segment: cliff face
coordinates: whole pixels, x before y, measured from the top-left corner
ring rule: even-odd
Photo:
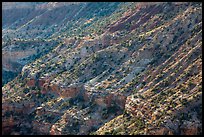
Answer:
[[[8,41],[4,43],[3,42],[2,55],[2,65],[3,73],[2,71],[3,77],[2,76],[3,83],[3,85],[15,78],[19,73],[21,73],[23,66],[30,63],[35,60],[43,56],[53,49],[58,43],[57,41],[52,41],[48,42],[46,41],[30,40],[29,42],[25,40],[21,40],[17,41]]]
[[[78,135],[97,134],[169,134],[202,134],[202,85],[202,55],[201,51],[202,39],[202,24],[201,3],[130,3],[42,3],[27,5],[23,8],[14,8],[21,10],[33,10],[33,12],[25,15],[23,20],[16,18],[16,24],[8,21],[4,24],[3,37],[3,68],[10,71],[20,73],[17,77],[3,86],[2,104],[3,134],[48,134],[55,135],[74,134]],[[8,16],[7,10],[13,10],[9,4],[4,7],[4,19]],[[11,36],[15,41],[7,39]]]

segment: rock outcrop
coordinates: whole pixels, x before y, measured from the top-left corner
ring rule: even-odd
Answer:
[[[2,88],[2,130],[4,134],[37,135],[86,135],[90,134],[111,135],[191,135],[202,134],[202,55],[202,3],[171,3],[139,3],[129,2],[121,3],[117,2],[109,3],[59,3],[54,3],[30,3],[17,6],[19,3],[6,4],[3,10],[3,40],[2,44],[4,74],[8,71],[16,72],[18,76],[8,73],[10,78]]]

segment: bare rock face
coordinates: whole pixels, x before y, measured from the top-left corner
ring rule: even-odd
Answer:
[[[36,83],[35,79],[32,78],[27,80],[27,85],[30,87],[35,87],[35,83]]]
[[[201,31],[202,24],[201,13],[202,9],[200,3],[183,3],[179,5],[172,3],[130,3],[83,3],[64,6],[59,3],[45,3],[31,12],[27,13],[21,12],[25,10],[12,9],[11,12],[5,12],[8,17],[5,20],[7,25],[3,25],[3,36],[5,45],[1,48],[10,52],[4,52],[4,63],[3,67],[7,70],[15,70],[20,63],[24,66],[20,76],[6,84],[2,92],[4,103],[2,103],[2,128],[3,134],[25,134],[66,135],[70,134],[79,135],[86,135],[94,132],[98,129],[104,130],[103,134],[135,134],[168,135],[176,134],[189,135],[200,134],[200,129],[202,124],[199,116],[196,121],[190,116],[183,115],[179,116],[183,108],[187,114],[187,109],[194,106],[192,101],[201,103],[202,77],[201,66],[202,62],[201,51],[202,46]],[[201,115],[198,110],[202,110],[202,106],[191,111],[196,111],[196,115]],[[15,45],[11,46],[14,40]],[[106,128],[99,128],[102,126]]]
[[[50,129],[52,125],[49,123],[45,123],[44,121],[44,123],[36,121],[34,121],[32,122],[33,128],[33,130],[41,134],[45,134],[48,135],[50,131]]]
[[[57,93],[59,96],[60,91],[59,86],[55,84],[53,84],[48,87],[50,87],[52,92]]]
[[[51,134],[49,135],[61,135],[61,132],[57,129],[55,125],[52,125],[52,126],[49,133]]]
[[[4,103],[3,102],[2,107],[3,112],[5,112],[11,110],[12,108],[10,110],[10,105],[8,103]],[[3,114],[4,113],[2,113],[2,114]]]
[[[181,127],[180,126],[181,130],[181,135],[197,135],[198,133],[199,124],[196,122],[185,121]]]
[[[79,96],[80,91],[80,87],[70,87],[62,89],[61,88],[60,96],[64,98],[73,98],[77,97],[78,94]]]
[[[115,102],[122,110],[125,109],[125,105],[127,97],[125,95],[121,94],[117,94],[116,96],[115,94]]]
[[[113,99],[114,95],[113,94],[109,94],[109,95],[105,97],[105,102],[107,105],[107,107],[110,107],[113,103]]]
[[[106,92],[106,93],[101,92],[97,92],[85,91],[83,94],[83,98],[85,102],[92,102],[100,107],[104,108],[108,108],[112,106],[117,106],[121,109],[123,110],[125,107],[126,100],[126,96],[122,94],[114,93],[110,93]]]
[[[109,106],[106,105],[108,105],[103,97],[98,97],[100,98],[95,98],[95,101],[94,101],[97,105],[105,108]]]
[[[160,127],[162,128],[156,129],[149,131],[149,135],[173,135],[173,132],[169,129],[165,127]]]
[[[133,116],[137,116],[139,111],[137,110],[141,110],[137,108],[140,106],[138,106],[141,100],[141,99],[138,98],[136,99],[135,100],[133,96],[128,96],[127,99],[125,106],[125,108],[127,112],[132,114]]]
[[[41,91],[42,94],[46,94],[47,92],[48,91],[43,88]]]
[[[82,125],[79,130],[81,136],[82,135],[86,135],[86,133],[90,130],[91,126],[83,125]]]
[[[3,113],[14,111],[17,113],[22,113],[23,111],[23,106],[20,104],[15,103],[13,104],[3,103],[2,106],[3,110],[4,109]]]
[[[91,94],[89,92],[85,91],[83,95],[83,99],[87,102],[89,102],[91,97]]]
[[[11,117],[7,119],[3,119],[2,124],[2,132],[3,130],[2,134],[9,134],[9,133],[15,124],[14,121],[13,117]]]
[[[46,86],[48,85],[44,84],[43,91],[42,91],[43,93],[47,91],[46,90],[50,87],[50,88],[53,93],[57,93],[57,95],[61,96],[63,98],[74,98],[82,94],[79,94],[84,91],[82,90],[84,90],[82,85],[72,85],[68,87],[60,87],[59,85],[53,84],[50,86]]]
[[[198,133],[198,128],[196,127],[190,127],[182,129],[181,135],[194,135]]]
[[[40,88],[43,88],[46,81],[45,79],[39,79],[38,84]]]

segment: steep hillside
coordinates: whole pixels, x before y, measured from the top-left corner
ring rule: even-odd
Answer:
[[[3,69],[20,73],[17,77],[2,87],[3,92],[2,99],[2,128],[3,134],[41,134],[62,135],[72,134],[76,135],[99,134],[120,134],[124,135],[143,134],[176,134],[193,135],[202,134],[202,21],[202,3],[140,3],[133,2],[117,3],[98,3],[89,2],[87,3],[34,3],[25,5],[20,8],[14,2],[14,6],[6,3],[3,9],[3,19],[9,16],[15,16],[15,12],[8,16],[8,12],[15,9],[25,10],[30,13],[25,15],[21,14],[11,21],[5,20],[3,27]],[[20,16],[25,16],[19,21]]]
[[[112,13],[120,3],[114,3],[110,4],[106,3],[96,3],[64,2],[60,3],[56,2],[37,2],[31,3],[5,2],[3,4],[2,17],[3,37],[2,35],[3,40],[2,44],[3,46],[2,50],[3,54],[3,85],[10,81],[17,75],[21,72],[23,66],[32,62],[46,54],[59,44],[68,38],[73,36],[72,31],[76,28],[83,29],[89,25],[82,25],[93,17],[101,18]],[[84,35],[78,32],[77,32],[78,35]],[[99,9],[94,8],[97,6]]]

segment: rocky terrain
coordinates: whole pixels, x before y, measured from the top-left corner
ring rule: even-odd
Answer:
[[[37,135],[35,134],[48,135],[128,135],[202,135],[202,18],[202,3],[176,2],[172,3],[130,2],[84,2],[76,3],[66,2],[62,3],[40,2],[38,3],[3,3],[2,58],[3,65],[2,110],[2,134]]]

